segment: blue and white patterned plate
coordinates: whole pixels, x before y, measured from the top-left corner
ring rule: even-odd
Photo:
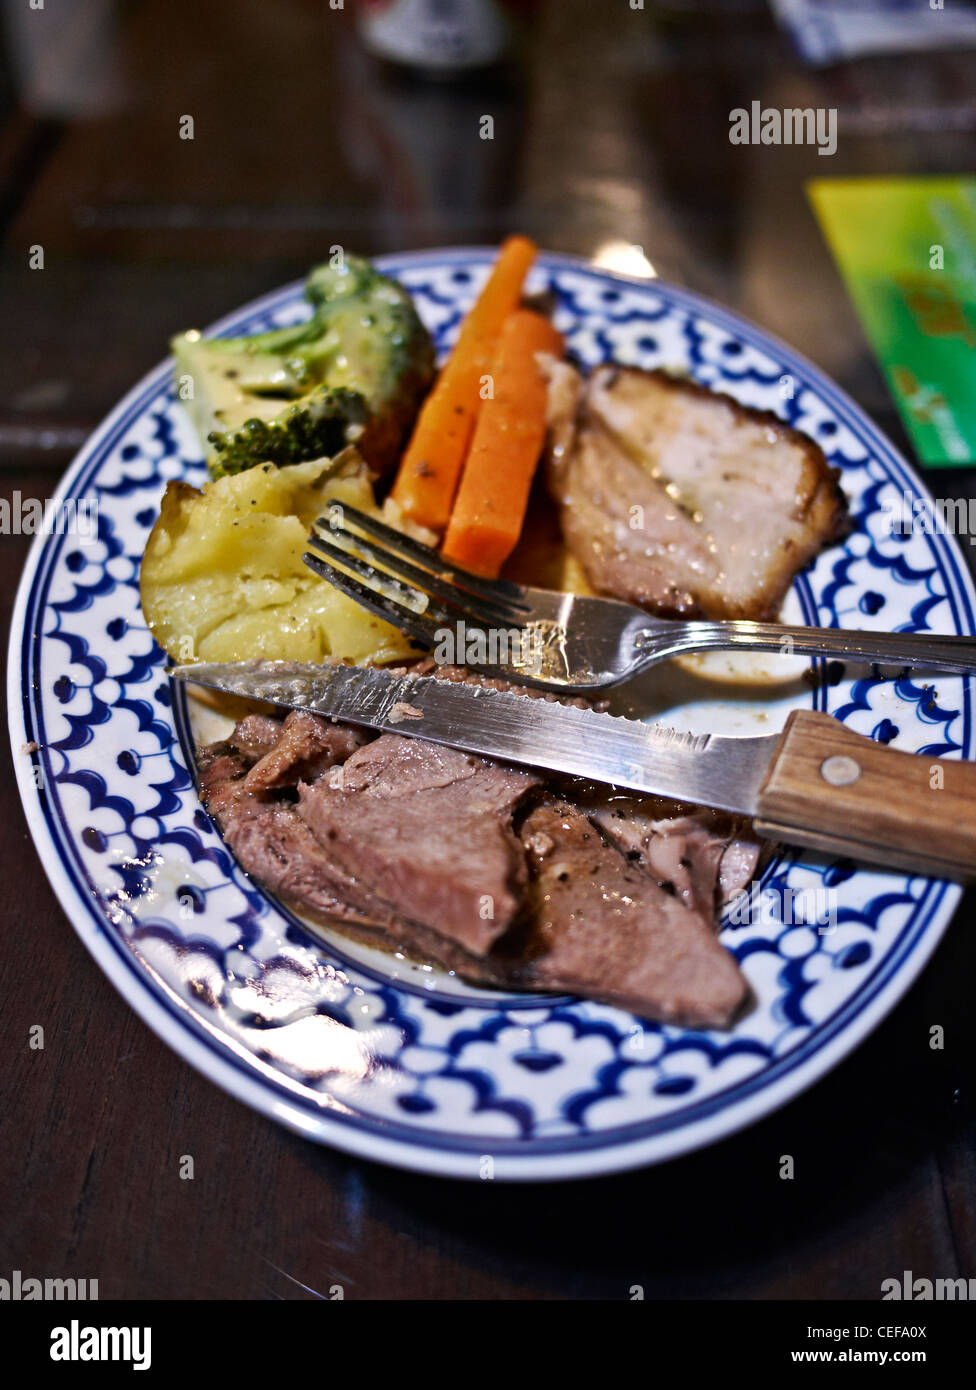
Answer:
[[[21,794],[38,851],[69,919],[111,980],[157,1034],[225,1090],[312,1139],[404,1167],[466,1177],[545,1180],[597,1173],[657,1161],[714,1141],[765,1114],[822,1076],[879,1022],[917,976],[949,922],[960,891],[946,883],[797,856],[771,862],[744,921],[727,923],[723,938],[749,978],[758,1002],[731,1033],[697,1032],[647,1023],[615,1008],[571,999],[480,994],[440,972],[312,934],[243,875],[199,804],[188,768],[187,710],[178,708],[138,604],[139,561],[167,480],[205,478],[199,448],[163,364],[138,385],[96,432],[65,476],[57,500],[97,500],[98,538],[56,531],[36,538],[20,589],[11,633],[8,706]],[[609,274],[568,258],[546,255],[536,266],[530,288],[557,292],[559,325],[580,358],[680,368],[748,404],[775,410],[819,441],[842,474],[856,529],[795,582],[788,606],[809,623],[972,634],[973,589],[953,542],[943,534],[897,533],[891,524],[906,495],[925,495],[911,470],[854,404],[809,364],[753,326],[679,289]],[[799,680],[769,686],[765,695],[711,685],[670,696],[670,722],[727,731],[774,728],[796,704],[823,708],[865,735],[937,758],[974,756],[971,693],[961,679],[887,681],[836,669],[815,689]],[[390,257],[381,264],[407,284],[443,351],[486,274],[491,250],[461,250]],[[253,332],[302,317],[301,285],[268,296],[217,325],[217,332]]]

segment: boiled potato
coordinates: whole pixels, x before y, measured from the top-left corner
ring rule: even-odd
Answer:
[[[358,663],[395,661],[417,653],[408,640],[390,625],[372,616],[301,562],[311,525],[325,511],[325,498],[333,498],[378,516],[368,472],[354,449],[334,458],[278,468],[268,463],[203,485],[202,491],[182,482],[169,482],[140,567],[142,609],[153,636],[175,661],[241,661],[255,658],[315,661],[330,656]]]

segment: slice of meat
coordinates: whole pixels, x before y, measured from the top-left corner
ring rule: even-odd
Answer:
[[[345,934],[370,943],[404,949],[420,961],[434,961],[474,982],[486,986],[504,987],[510,982],[511,965],[476,956],[426,925],[400,916],[372,891],[368,883],[345,871],[317,840],[291,802],[248,789],[246,782],[247,761],[225,744],[202,749],[199,764],[201,798],[242,867],[285,904],[308,920],[329,927],[339,926]]]
[[[565,801],[545,800],[527,815],[520,831],[532,869],[531,895],[535,916],[527,946],[528,962],[518,974],[538,988],[569,991],[625,1007],[639,1014],[692,1027],[721,1028],[729,1026],[747,998],[748,986],[733,957],[719,943],[708,921],[664,889],[638,865],[606,841],[584,813]]]
[[[509,927],[519,911],[527,875],[524,858],[511,824],[514,809],[539,779],[525,773],[422,740],[387,733],[359,750],[343,765],[341,786],[325,779],[299,788],[298,813],[329,855],[348,875],[369,886],[370,894],[400,916],[424,923],[479,956],[487,953],[495,939]]]
[[[595,589],[665,616],[697,615],[761,619],[774,617],[794,575],[844,529],[846,502],[819,446],[769,413],[745,408],[727,396],[660,371],[647,372],[610,365],[595,370],[584,387],[574,442],[549,461],[549,485],[560,507],[565,538]]]
[[[700,1027],[725,1027],[745,998],[746,986],[732,958],[714,940],[708,926],[605,840],[582,813],[565,802],[548,801],[527,816],[520,835],[534,869],[530,898],[535,913],[530,923],[506,922],[510,930],[493,941],[486,955],[466,927],[466,916],[455,899],[437,898],[447,913],[438,927],[397,910],[376,891],[377,879],[370,873],[351,873],[315,835],[295,805],[247,788],[245,762],[238,753],[209,749],[201,761],[201,795],[242,866],[287,904],[306,917],[371,940],[387,940],[481,985],[522,990],[565,990],[622,1005],[648,1017]],[[390,784],[396,769],[384,758],[376,780],[361,768],[355,796]],[[457,784],[442,773],[426,778],[440,790]],[[495,807],[509,799],[496,784],[486,800]],[[319,799],[332,793],[324,779],[314,788]],[[419,878],[428,879],[431,867],[425,866]],[[419,910],[430,912],[430,896]]]
[[[331,767],[342,763],[373,736],[371,731],[343,724],[308,711],[294,709],[285,717],[274,745],[254,765],[247,774],[248,788],[253,791],[264,790],[296,785],[300,781],[314,781]]]
[[[244,869],[303,916],[369,941],[389,943],[479,984],[519,990],[564,990],[622,1005],[663,1021],[715,1028],[731,1021],[746,995],[746,985],[733,961],[713,937],[716,906],[725,893],[753,872],[752,844],[735,819],[653,798],[617,795],[605,788],[565,778],[571,801],[544,790],[534,775],[399,734],[370,737],[313,716],[240,723],[228,741],[200,750],[200,795]],[[524,816],[517,835],[512,816]]]
[[[747,888],[755,876],[764,852],[762,844],[755,837],[750,825],[747,821],[728,843],[719,865],[719,909],[726,907],[742,892]]]
[[[717,912],[751,881],[759,861],[760,845],[747,819],[698,807],[682,807],[679,803],[593,787],[579,790],[574,800],[603,832],[630,860],[639,862],[659,883],[669,885],[682,902],[708,922],[717,922]]]
[[[228,739],[229,744],[250,762],[262,758],[276,746],[281,732],[281,721],[270,716],[259,714],[251,714],[238,721]]]
[[[290,803],[274,799],[247,787],[247,761],[227,745],[203,749],[199,766],[201,799],[244,869],[296,911],[324,923],[339,922],[364,928],[389,929],[391,914],[370,903],[366,911],[356,906],[356,883],[328,857]]]
[[[719,566],[698,526],[672,501],[654,479],[603,430],[588,423],[582,423],[564,469],[564,482],[556,493],[564,539],[580,563],[593,589],[663,615],[692,617],[701,611],[697,590],[716,584]]]

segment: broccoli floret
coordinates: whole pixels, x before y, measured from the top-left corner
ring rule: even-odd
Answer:
[[[173,339],[178,387],[206,449],[211,472],[215,477],[266,461],[284,465],[324,456],[354,441],[373,469],[382,472],[394,465],[433,375],[434,348],[406,290],[360,257],[346,256],[340,262],[313,269],[305,289],[313,314],[301,324],[248,337],[203,340],[197,332]]]
[[[318,386],[268,420],[252,417],[235,429],[211,432],[209,439],[217,451],[209,463],[213,478],[238,473],[264,461],[281,466],[335,455],[362,436],[369,419],[368,407],[362,395],[340,387]]]

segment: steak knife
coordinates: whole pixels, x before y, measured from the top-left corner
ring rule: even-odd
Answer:
[[[336,720],[426,740],[516,764],[568,774],[640,792],[681,800],[752,817],[758,832],[768,838],[889,867],[956,879],[976,878],[976,764],[896,751],[851,731],[826,714],[804,710],[791,712],[782,734],[744,738],[685,733],[552,700],[430,676],[412,676],[376,668],[282,662],[183,665],[169,671],[174,679],[238,696],[314,712]]]

